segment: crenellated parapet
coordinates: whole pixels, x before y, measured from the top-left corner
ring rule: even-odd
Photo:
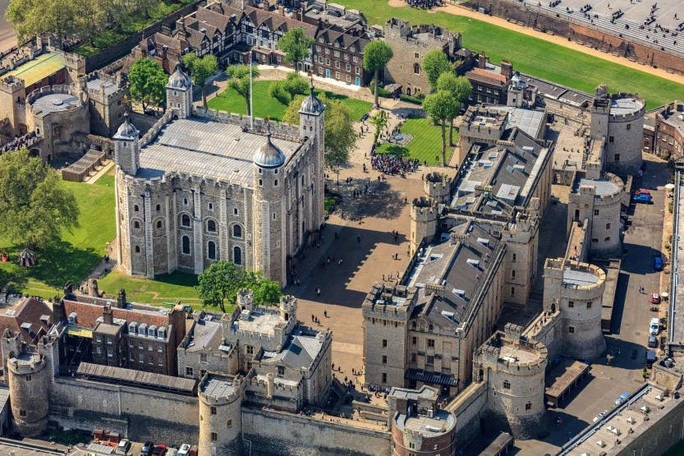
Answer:
[[[447,203],[450,197],[452,178],[443,173],[433,172],[425,175],[423,182],[424,186],[424,192],[428,199],[436,203]]]

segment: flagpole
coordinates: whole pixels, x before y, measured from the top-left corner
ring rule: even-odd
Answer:
[[[254,123],[253,104],[253,97],[252,66],[252,50],[250,47],[249,56],[249,81],[250,85],[249,90],[250,94],[249,98],[250,110],[250,128],[254,128],[253,121]]]

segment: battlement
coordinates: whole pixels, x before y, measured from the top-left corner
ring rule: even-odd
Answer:
[[[488,367],[496,367],[497,372],[506,371],[512,372],[516,375],[523,375],[522,371],[528,371],[532,374],[543,372],[548,361],[548,350],[544,344],[523,335],[524,328],[508,323],[503,331],[498,331],[476,351],[476,357]]]
[[[299,127],[276,121],[259,118],[254,117],[254,126],[250,128],[250,117],[245,115],[208,110],[201,107],[193,107],[192,115],[198,117],[218,122],[236,125],[240,126],[244,132],[262,135],[266,135],[270,128],[272,137],[295,142],[302,142],[299,131]]]
[[[222,375],[211,373],[205,373],[200,381],[198,397],[204,403],[211,406],[220,406],[234,403],[242,400],[246,384],[244,377],[240,376],[234,376]]]
[[[19,375],[25,375],[34,374],[42,370],[46,364],[46,358],[42,355],[38,353],[26,353],[16,357],[9,359],[7,365],[9,370],[13,373]]]
[[[417,289],[402,285],[379,283],[375,283],[364,300],[362,307],[364,317],[370,317],[388,319],[394,319],[402,321],[407,320],[409,316],[408,312],[411,306],[415,302],[417,295]]]
[[[18,78],[14,76],[8,76],[5,78],[0,80],[0,90],[7,93],[12,94],[25,89],[25,84],[23,79]]]

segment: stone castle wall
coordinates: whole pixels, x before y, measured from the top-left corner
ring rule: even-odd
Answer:
[[[645,65],[657,67],[684,75],[684,59],[661,50],[612,35],[608,33],[579,24],[575,24],[531,8],[513,0],[506,0],[495,2],[476,0],[469,0],[465,5],[473,9],[483,8],[489,11],[492,15],[521,23],[526,26],[539,30],[556,34],[585,45],[599,49],[605,52],[621,56]]]
[[[286,415],[271,411],[247,408],[243,408],[243,425],[244,437],[252,442],[252,456],[270,456],[274,455],[289,456],[390,456],[390,436],[389,432],[347,426],[332,422],[327,422],[303,416]]]

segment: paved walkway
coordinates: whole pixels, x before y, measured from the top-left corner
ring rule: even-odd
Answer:
[[[459,5],[454,5],[450,4],[436,9],[437,10],[456,15],[472,18],[527,35],[593,56],[610,62],[615,63],[683,84],[684,84],[684,75],[670,73],[659,68],[655,68],[637,63],[623,57],[620,57],[585,46],[579,44],[564,37],[557,35],[551,35],[523,26],[512,23],[505,19],[480,13]]]

